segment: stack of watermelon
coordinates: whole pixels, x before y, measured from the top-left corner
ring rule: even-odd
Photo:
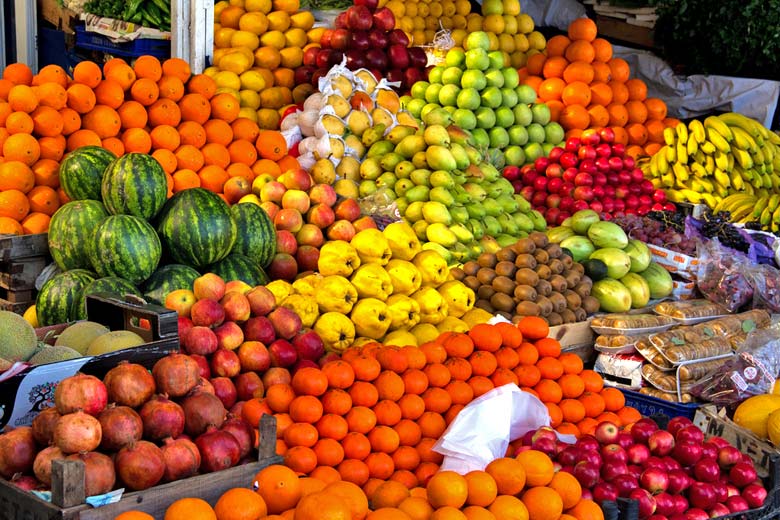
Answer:
[[[61,185],[71,201],[65,204],[52,216],[48,237],[50,253],[61,272],[46,282],[39,293],[36,303],[38,322],[43,326],[86,318],[84,301],[87,294],[102,292],[142,295],[150,302],[162,304],[167,294],[174,290],[192,287],[193,281],[203,272],[214,272],[227,281],[241,280],[252,286],[268,283],[265,269],[275,255],[276,241],[274,224],[262,208],[252,203],[229,206],[219,195],[201,188],[183,190],[167,200],[167,179],[162,167],[154,158],[146,154],[130,153],[118,158],[103,148],[88,146],[74,151],[63,160],[60,169]]]

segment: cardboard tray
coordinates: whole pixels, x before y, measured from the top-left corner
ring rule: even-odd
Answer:
[[[104,325],[111,330],[130,330],[140,335],[147,343],[140,346],[92,357],[85,357],[43,365],[27,367],[22,371],[0,382],[0,428],[9,425],[15,427],[29,425],[40,410],[52,405],[54,388],[59,381],[80,371],[101,378],[121,361],[127,361],[151,368],[157,360],[172,352],[179,351],[178,320],[176,312],[156,305],[120,300],[107,292],[87,296],[86,305],[88,319]],[[70,324],[60,324],[35,330],[40,340],[47,338],[52,342],[54,336],[66,328]],[[148,322],[148,329],[143,323]]]

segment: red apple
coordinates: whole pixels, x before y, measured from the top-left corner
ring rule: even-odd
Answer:
[[[178,316],[177,322],[178,328],[178,333],[180,338],[183,338],[190,329],[194,326],[192,322],[189,317],[183,316]]]
[[[614,462],[627,463],[627,454],[625,449],[618,444],[612,443],[614,444],[608,444],[602,447],[601,452],[602,459],[606,462]],[[598,428],[596,431],[597,439],[598,437]]]
[[[273,325],[268,317],[264,316],[258,316],[250,318],[243,326],[245,341],[257,341],[267,346],[276,339],[276,334]]]
[[[650,450],[646,445],[640,444],[634,444],[627,449],[627,459],[630,464],[634,464],[641,465],[646,462],[650,455]]]
[[[275,298],[272,292],[264,286],[257,286],[246,294],[247,299],[249,302],[251,314],[253,316],[266,316],[275,306]]]
[[[298,268],[301,272],[312,271],[316,271],[318,268],[318,263],[320,254],[320,250],[316,247],[308,245],[303,245],[298,248],[296,255],[296,261]]]
[[[373,24],[372,12],[364,5],[353,5],[346,10],[346,20],[348,28],[354,30],[367,30],[371,28]]]
[[[308,245],[308,246],[319,247],[324,243],[324,236],[321,228],[313,224],[304,224],[294,237],[296,239],[299,246]]]
[[[274,218],[274,224],[277,230],[286,230],[296,234],[300,230],[303,224],[303,218],[300,212],[296,209],[288,209],[282,208]]]
[[[679,494],[690,486],[693,481],[689,475],[684,471],[680,469],[676,469],[667,472],[669,482],[667,490],[669,493],[674,495]]]
[[[199,372],[199,377],[206,379],[210,379],[211,375],[211,371],[208,360],[205,356],[201,355],[194,354],[190,354],[190,357],[198,364]]]
[[[756,484],[748,484],[742,491],[741,495],[745,500],[751,509],[762,507],[767,497],[767,491],[763,486]]]
[[[355,220],[359,217],[361,212],[360,207],[355,199],[347,198],[337,203],[334,209],[336,219],[347,220],[351,222]]]
[[[652,515],[655,511],[656,505],[654,497],[646,490],[641,488],[635,490],[630,493],[628,498],[638,501],[639,511],[639,518],[646,518]]]
[[[244,340],[244,335],[242,329],[236,322],[231,321],[227,321],[214,329],[214,332],[217,338],[219,348],[224,348],[230,350],[238,348]]]
[[[753,483],[757,478],[757,474],[752,463],[744,462],[744,461],[736,464],[729,470],[729,478],[730,482],[739,488],[743,488],[749,484]]]
[[[351,33],[350,37],[349,46],[350,50],[355,50],[363,52],[367,51],[369,49],[370,45],[369,35],[367,31],[361,30],[356,30]]]
[[[193,304],[190,314],[190,318],[195,326],[203,326],[208,327],[217,326],[223,322],[225,318],[225,312],[219,302],[210,298],[205,298],[199,300]]]
[[[220,302],[225,312],[225,320],[235,322],[244,322],[250,317],[251,311],[251,306],[249,300],[246,295],[238,291],[233,290],[226,293]]]
[[[389,35],[389,44],[401,45],[408,48],[411,43],[408,36],[403,30],[399,29],[393,29]]]
[[[599,481],[600,476],[598,467],[590,464],[587,462],[583,461],[577,463],[574,467],[572,475],[573,474],[583,488],[591,488],[596,485]]]
[[[694,475],[697,480],[704,482],[713,482],[719,479],[720,473],[720,467],[715,459],[701,459],[695,463],[693,470]]]
[[[204,356],[210,355],[217,350],[218,346],[217,336],[211,328],[204,326],[193,326],[185,335],[181,337],[182,346],[186,353]]]
[[[312,203],[317,204],[324,204],[328,206],[333,206],[337,199],[337,195],[333,187],[328,184],[316,184],[309,189],[309,197]]]
[[[373,12],[373,23],[375,27],[381,30],[386,31],[391,31],[394,29],[396,21],[392,11],[386,7],[382,7]]]
[[[617,489],[619,497],[625,498],[635,489],[639,488],[638,480],[630,473],[626,473],[615,477],[611,482]]]
[[[333,210],[330,206],[323,203],[318,203],[311,208],[307,214],[307,222],[315,225],[322,229],[325,229],[335,221],[335,214]]]
[[[652,494],[657,494],[667,490],[669,482],[667,473],[663,470],[659,468],[648,468],[642,472],[639,481],[641,486]]]
[[[297,352],[290,342],[284,339],[279,339],[270,344],[268,348],[270,353],[272,366],[279,367],[290,367],[294,365],[297,360]]]
[[[268,317],[272,324],[277,337],[280,338],[289,340],[299,333],[302,327],[301,320],[297,313],[289,309],[283,307],[279,307],[270,313]]]
[[[736,464],[742,460],[741,453],[738,449],[732,446],[727,446],[719,449],[717,457],[718,461],[721,468],[725,469],[729,469]]]
[[[378,5],[378,0],[354,0],[354,5],[359,5],[366,6],[369,10],[373,12],[377,7]]]
[[[409,67],[410,61],[409,53],[407,49],[407,46],[399,44],[391,44],[387,50],[387,55],[389,63],[391,63],[395,69],[399,69],[403,70]]]
[[[221,277],[213,273],[207,273],[195,279],[193,283],[193,292],[196,299],[209,299],[219,301],[224,296],[226,283]]]
[[[229,378],[222,376],[209,380],[214,388],[215,394],[222,402],[223,406],[228,409],[234,405],[237,400],[237,391],[233,381]]]
[[[264,386],[260,377],[256,372],[252,371],[242,372],[242,373],[235,377],[234,382],[238,399],[243,401],[251,399],[256,397],[261,398],[264,394]]]
[[[292,340],[292,344],[295,348],[298,354],[299,359],[303,359],[315,361],[321,358],[325,353],[323,342],[318,334],[312,330],[298,333]]]
[[[423,48],[418,46],[409,47],[410,66],[410,70],[414,70],[420,77],[420,81],[428,79],[428,72],[425,70],[428,60],[427,54]]]
[[[353,222],[352,223],[357,233],[365,229],[377,229],[377,225],[376,221],[370,215],[365,215],[360,217]]]
[[[716,502],[716,495],[712,484],[703,482],[694,482],[688,490],[688,498],[692,506],[703,509],[710,509]]]
[[[371,48],[378,49],[382,49],[386,48],[389,43],[389,39],[387,33],[377,28],[375,22],[375,26],[369,33],[369,43]]]
[[[284,229],[280,230],[277,230],[276,239],[276,253],[284,253],[294,255],[297,250],[298,244],[296,236],[293,232]]]
[[[266,347],[261,341],[246,341],[237,349],[237,353],[242,366],[242,370],[249,371],[261,372],[267,369],[270,365],[270,356]]]
[[[281,209],[276,203],[269,201],[264,201],[266,202],[261,202],[260,206],[268,215],[272,221]]]
[[[326,236],[331,240],[339,240],[350,241],[356,235],[356,231],[352,223],[348,220],[344,219],[340,219],[329,226],[326,231]]]
[[[304,214],[310,209],[310,200],[308,195],[305,191],[297,189],[288,189],[284,194],[282,198],[282,209],[296,209],[300,214]],[[286,176],[294,170],[290,170],[290,172],[281,175]]]
[[[272,280],[281,279],[291,281],[295,278],[298,273],[298,266],[294,256],[286,253],[277,253],[274,256],[268,268],[268,274]]]
[[[234,377],[240,373],[241,365],[238,356],[233,350],[224,349],[220,348],[211,357],[210,365],[213,375],[225,377]]]
[[[616,501],[619,495],[615,486],[608,482],[599,482],[592,488],[593,500],[600,505],[607,501]]]
[[[675,442],[683,442],[687,441],[699,444],[704,443],[704,434],[698,427],[692,424],[688,424],[681,427],[674,432],[670,431],[675,437]]]

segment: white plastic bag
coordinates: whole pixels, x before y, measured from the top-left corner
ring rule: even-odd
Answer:
[[[510,383],[489,391],[467,405],[457,416],[434,446],[433,450],[444,455],[441,470],[451,470],[463,474],[476,470],[483,470],[492,461],[505,455],[510,441],[519,438],[527,432],[550,424],[550,418],[546,407],[537,397],[522,391],[516,384]],[[561,440],[574,443],[574,437],[569,435],[558,435]]]

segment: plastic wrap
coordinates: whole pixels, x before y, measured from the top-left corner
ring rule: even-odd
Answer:
[[[647,334],[664,331],[675,325],[675,322],[669,317],[651,314],[608,314],[595,317],[591,322],[591,328],[596,332],[603,335],[634,335]]]
[[[657,314],[671,318],[684,325],[691,325],[697,322],[714,319],[727,314],[728,312],[725,308],[717,303],[702,299],[697,300],[677,301],[670,301],[658,303],[653,309]]]

